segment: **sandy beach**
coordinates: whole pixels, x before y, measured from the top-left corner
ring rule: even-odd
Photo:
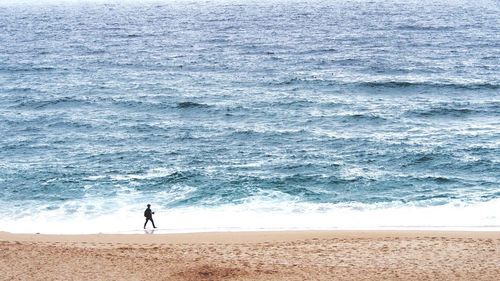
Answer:
[[[285,232],[237,232],[180,234],[58,235],[15,234],[0,232],[0,280],[7,280],[498,280],[500,273],[500,232],[424,231],[289,231]]]

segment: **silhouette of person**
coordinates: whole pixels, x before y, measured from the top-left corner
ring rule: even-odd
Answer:
[[[147,204],[147,208],[144,212],[144,217],[145,215],[146,220],[144,224],[144,230],[146,227],[146,223],[147,225],[148,221],[151,221],[153,228],[157,228],[156,227],[154,223],[152,216],[154,213],[150,208],[151,205],[149,204]]]

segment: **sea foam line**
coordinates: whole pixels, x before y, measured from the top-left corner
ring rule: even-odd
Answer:
[[[407,203],[364,204],[358,203],[326,204],[285,201],[271,203],[272,200],[261,200],[257,199],[238,204],[229,204],[211,207],[178,207],[170,209],[163,208],[152,202],[156,223],[165,233],[192,232],[279,230],[375,229],[434,229],[475,230],[500,230],[500,198],[483,202],[467,203],[459,201],[454,201],[447,204],[434,206],[418,206]],[[101,233],[134,233],[142,230],[143,219],[142,212],[145,207],[135,202],[127,202],[95,213],[89,212],[85,205],[73,208],[73,213],[66,213],[61,209],[40,211],[38,213],[15,219],[3,217],[0,222],[1,230],[17,233],[82,234]]]

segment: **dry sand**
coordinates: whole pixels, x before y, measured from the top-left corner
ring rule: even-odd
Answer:
[[[237,232],[178,234],[88,235],[36,235],[0,233],[0,280],[475,280],[500,280],[500,232],[375,231],[293,231],[289,232]]]

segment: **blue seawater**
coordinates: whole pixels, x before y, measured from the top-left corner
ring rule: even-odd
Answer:
[[[2,3],[0,11],[0,231],[66,233],[131,232],[142,227],[145,204],[152,203],[157,225],[166,232],[277,229],[391,228],[500,228],[500,14],[499,1],[358,0],[328,1],[202,1],[56,2],[37,3]]]

